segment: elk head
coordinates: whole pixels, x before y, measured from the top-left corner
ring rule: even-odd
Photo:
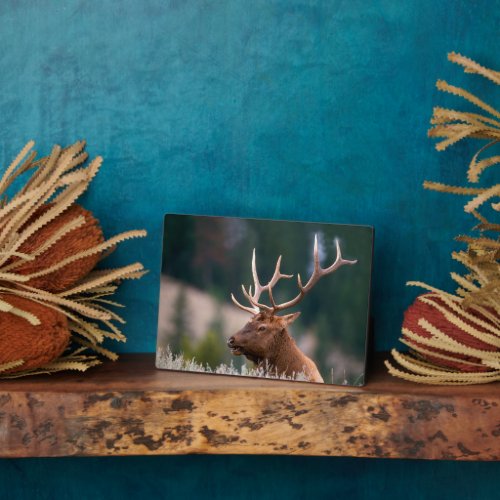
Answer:
[[[280,339],[281,335],[286,334],[288,325],[297,319],[301,312],[299,312],[283,316],[273,315],[266,311],[262,311],[257,313],[235,334],[228,340],[228,345],[233,355],[244,355],[251,361],[257,364],[263,360],[269,359],[269,353],[273,352]]]
[[[317,236],[314,238],[314,268],[311,276],[304,286],[299,273],[297,277],[298,293],[293,299],[280,304],[276,303],[273,294],[273,289],[281,279],[292,279],[293,275],[281,274],[281,256],[278,258],[274,273],[270,281],[265,285],[261,284],[257,273],[255,251],[253,251],[252,264],[253,290],[251,284],[247,288],[242,284],[242,292],[250,305],[243,305],[231,294],[232,300],[236,306],[253,315],[246,325],[229,339],[227,344],[233,355],[244,355],[250,360],[257,364],[265,362],[272,365],[281,373],[289,372],[293,366],[295,373],[302,372],[305,365],[312,365],[310,370],[318,372],[313,362],[298,349],[288,331],[288,326],[299,317],[300,312],[284,315],[277,314],[298,305],[306,295],[322,277],[333,273],[342,266],[355,264],[358,260],[347,260],[342,258],[339,242],[336,239],[336,248],[337,254],[335,262],[327,268],[321,268],[319,257]],[[270,305],[266,304],[260,300],[262,292],[267,292]]]

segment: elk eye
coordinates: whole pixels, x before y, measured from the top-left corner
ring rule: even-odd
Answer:
[[[258,331],[262,331],[266,330],[266,326],[265,325],[261,325],[260,327],[259,325]]]

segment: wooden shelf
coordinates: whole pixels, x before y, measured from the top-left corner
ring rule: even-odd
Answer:
[[[500,384],[462,387],[433,387],[402,382],[387,375],[381,362],[376,362],[366,387],[360,388],[162,371],[154,369],[154,354],[125,354],[117,363],[107,363],[84,374],[60,374],[0,382],[0,457],[177,454],[200,453],[223,454],[279,454],[468,460],[500,460]]]

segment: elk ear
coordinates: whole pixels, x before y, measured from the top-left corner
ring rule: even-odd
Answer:
[[[301,314],[300,312],[296,312],[296,313],[289,314],[281,317],[282,321],[287,325],[289,325],[295,321],[300,315]]]

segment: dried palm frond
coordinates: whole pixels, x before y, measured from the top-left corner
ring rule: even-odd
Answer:
[[[71,345],[63,356],[35,370],[20,371],[13,374],[5,374],[9,369],[21,367],[24,361],[16,360],[0,365],[0,376],[18,376],[39,373],[48,373],[69,369],[83,370],[100,362],[96,353],[114,360],[117,355],[101,346],[106,338],[125,342],[125,337],[116,325],[125,321],[109,307],[120,304],[105,299],[114,294],[121,280],[141,278],[146,272],[140,263],[88,273],[96,262],[120,243],[129,239],[147,236],[144,230],[127,231],[105,241],[89,211],[75,209],[74,203],[86,190],[101,166],[102,158],[98,156],[87,164],[88,154],[84,151],[85,143],[80,141],[66,148],[54,147],[50,155],[37,160],[32,140],[21,151],[4,173],[0,181],[0,310],[21,317],[33,326],[40,324],[40,319],[27,308],[13,307],[5,297],[12,295],[49,307],[65,315],[71,334]],[[23,186],[8,198],[8,190],[20,183],[23,175],[30,176]],[[64,271],[70,278],[60,280],[62,285],[52,286]],[[80,243],[79,247],[68,245],[68,234]],[[80,232],[85,225],[88,229],[86,233]]]
[[[467,244],[466,249],[451,253],[453,258],[467,268],[465,274],[451,273],[451,277],[458,285],[454,295],[418,282],[407,283],[425,288],[442,302],[431,301],[426,295],[420,296],[405,314],[402,342],[411,348],[410,354],[402,354],[392,350],[393,359],[406,370],[397,369],[387,360],[386,364],[391,374],[412,381],[431,384],[469,384],[489,382],[500,380],[500,260],[500,224],[490,220],[478,211],[486,207],[495,212],[500,211],[500,183],[490,187],[456,186],[426,181],[424,187],[432,190],[471,197],[464,207],[465,212],[473,215],[479,222],[474,228],[479,234],[475,236],[457,236],[457,240]],[[465,138],[483,139],[488,141],[472,158],[467,173],[467,181],[476,185],[485,170],[500,163],[500,155],[483,156],[500,142],[500,112],[467,91],[440,80],[436,83],[438,89],[465,99],[480,109],[478,113],[465,112],[435,107],[428,136],[444,139],[436,144],[436,150],[441,151]],[[477,73],[500,86],[500,72],[488,69],[459,54],[451,53],[447,56],[450,61],[463,66],[466,73]],[[415,321],[414,315],[422,302],[428,305],[426,314],[432,316],[432,321],[422,316]],[[471,341],[482,341],[482,349],[475,349],[469,345]],[[413,330],[407,327],[411,322]]]

